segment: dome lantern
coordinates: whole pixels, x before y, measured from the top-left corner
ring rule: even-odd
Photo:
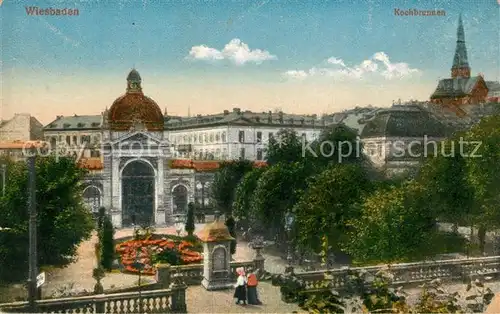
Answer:
[[[116,131],[129,131],[132,127],[138,123],[142,124],[147,131],[162,131],[164,127],[164,118],[161,110],[154,100],[148,97],[143,94],[141,84],[142,80],[137,70],[132,69],[127,77],[127,86],[126,93],[115,100],[109,110],[107,116],[110,129]]]

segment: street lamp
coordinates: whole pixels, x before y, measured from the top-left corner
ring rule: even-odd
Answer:
[[[138,247],[136,251],[135,263],[134,261],[133,266],[133,267],[139,271],[139,277],[138,281],[139,289],[139,313],[143,313],[142,308],[142,282],[141,280],[142,270],[144,267],[144,263],[142,263],[140,259],[142,251],[140,247]]]
[[[29,177],[28,193],[29,223],[29,254],[28,258],[29,262],[29,277],[27,282],[28,286],[28,298],[30,307],[33,313],[35,310],[37,295],[37,277],[38,273],[37,260],[37,220],[36,197],[36,170],[35,166],[36,158],[36,149],[34,145],[30,149],[30,154],[27,158],[27,165]]]
[[[3,198],[5,196],[6,182],[6,164],[2,164],[2,194]]]
[[[294,214],[290,211],[288,211],[285,215],[285,228],[287,232],[288,241],[287,264],[287,270],[289,270],[293,269],[292,266],[292,259],[293,261],[292,252],[292,240],[291,233],[293,226],[295,218]]]

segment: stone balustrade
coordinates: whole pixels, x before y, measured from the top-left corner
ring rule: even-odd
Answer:
[[[186,307],[185,300],[185,291],[187,287],[184,285],[176,283],[172,288],[148,291],[110,294],[104,294],[88,296],[40,300],[36,301],[36,311],[42,313],[146,313],[166,313],[185,312]],[[0,304],[0,310],[4,313],[28,313],[33,311],[29,307],[28,302],[16,302],[10,303]]]
[[[157,265],[157,281],[163,286],[168,286],[171,274],[179,274],[187,285],[200,285],[203,278],[203,264],[195,264],[175,266],[170,266],[163,264],[159,264],[161,265]],[[252,272],[256,269],[255,265],[255,261],[234,261],[230,263],[231,273],[236,280],[236,268],[240,267],[244,267],[247,272]]]
[[[440,279],[444,281],[464,281],[477,276],[489,276],[493,277],[500,274],[500,256],[489,257],[435,261],[410,263],[406,263],[378,266],[332,269],[328,271],[335,289],[342,289],[348,281],[349,274],[353,272],[361,273],[363,272],[367,274],[367,279],[373,278],[378,271],[387,270],[393,275],[393,284],[398,285],[405,285],[420,284],[435,279]],[[321,283],[324,279],[325,271],[313,271],[309,272],[298,272],[294,274],[305,282],[308,289],[314,289],[319,288]]]

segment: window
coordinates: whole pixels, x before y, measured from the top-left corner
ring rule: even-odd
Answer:
[[[239,131],[239,143],[244,143],[245,139],[245,136],[244,131]]]
[[[220,133],[216,133],[216,138],[215,136],[216,142],[220,142]]]
[[[210,143],[213,143],[214,141],[214,134],[212,133],[210,133],[210,138],[209,136]]]
[[[304,139],[308,138],[306,137],[306,133],[302,133],[301,135],[303,139]]]
[[[268,136],[269,140],[270,140],[274,138],[274,136],[273,132],[269,132]]]
[[[257,160],[262,160],[263,158],[263,153],[262,149],[257,149]]]
[[[261,143],[262,141],[262,132],[258,131],[260,132],[257,132],[257,143]]]
[[[245,159],[245,148],[241,148],[240,151],[240,159]]]
[[[200,132],[199,137],[199,143],[203,143],[203,136]]]
[[[226,142],[226,132],[223,132],[221,136],[221,138],[222,142]]]
[[[71,137],[70,136],[66,136],[66,144],[69,145],[71,144]]]
[[[98,150],[91,150],[91,157],[100,157],[100,151]]]
[[[78,144],[78,141],[77,136],[73,136],[73,144]]]

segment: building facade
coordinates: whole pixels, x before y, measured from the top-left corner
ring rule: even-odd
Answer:
[[[209,207],[210,189],[214,171],[218,168],[220,160],[246,159],[255,161],[257,167],[265,157],[265,149],[269,141],[280,129],[292,129],[309,140],[316,139],[326,125],[314,115],[308,116],[292,115],[279,112],[256,113],[235,108],[216,115],[189,117],[174,117],[162,112],[154,100],[143,93],[142,80],[135,68],[128,75],[125,93],[114,101],[110,108],[95,116],[59,116],[45,127],[45,140],[54,154],[75,156],[81,166],[90,171],[85,181],[84,200],[94,212],[103,205],[109,212],[115,227],[127,227],[137,224],[165,225],[171,223],[175,215],[185,213],[188,202],[193,202],[201,208]]]
[[[457,38],[456,47],[451,70],[451,78],[444,79],[440,80],[436,89],[430,98],[433,103],[447,107],[453,111],[459,116],[464,116],[467,114],[462,107],[467,105],[476,104],[482,104],[488,102],[498,102],[500,94],[500,83],[492,81],[485,81],[484,77],[480,74],[476,76],[471,77],[471,69],[469,64],[467,50],[465,40],[465,33],[461,16],[460,14],[457,31]]]
[[[438,143],[449,135],[447,128],[429,112],[416,105],[395,105],[390,108],[378,110],[374,117],[368,121],[361,132],[361,138],[363,145],[364,152],[375,167],[381,170],[388,176],[392,176],[417,171],[425,157],[438,152]]]

